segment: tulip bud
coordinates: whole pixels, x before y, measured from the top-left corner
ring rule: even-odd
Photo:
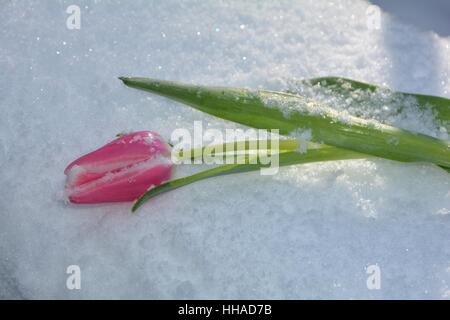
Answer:
[[[79,158],[68,165],[64,172],[67,176],[66,189],[69,201],[73,203],[97,203],[131,201],[135,200],[150,188],[170,179],[173,165],[170,159],[170,147],[158,134],[148,131],[141,131],[124,135],[100,148]]]

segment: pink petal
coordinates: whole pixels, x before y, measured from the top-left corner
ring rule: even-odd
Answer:
[[[172,172],[172,164],[168,163],[159,163],[161,164],[152,165],[145,169],[135,170],[128,168],[129,172],[112,174],[110,178],[106,176],[96,181],[84,185],[79,188],[69,189],[69,200],[73,203],[93,203],[112,202],[133,201],[146,192],[150,187],[158,185],[165,181],[169,180]]]
[[[138,162],[148,160],[160,155],[168,155],[170,152],[170,148],[162,139],[158,134],[148,131],[141,131],[125,135],[111,142],[100,148],[77,159],[68,165],[64,172],[69,177],[68,181],[68,185],[73,186],[77,186],[101,178],[107,173],[129,166]]]
[[[156,186],[170,179],[173,165],[170,161],[170,148],[157,133],[147,131],[141,131],[125,135],[73,161],[64,171],[67,176],[66,189],[69,200],[74,203],[93,203],[110,202],[131,201],[135,200],[144,193],[152,186]]]

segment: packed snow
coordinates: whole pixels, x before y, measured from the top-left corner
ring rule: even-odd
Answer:
[[[332,75],[381,84],[400,91],[450,96],[450,39],[415,29],[382,12],[379,28],[367,23],[369,2],[349,0],[277,2],[201,1],[10,1],[4,2],[0,11],[0,178],[0,298],[337,298],[450,298],[450,176],[438,167],[425,164],[403,164],[385,160],[355,160],[312,164],[282,168],[276,176],[262,176],[257,172],[205,180],[154,198],[132,216],[129,203],[80,206],[68,204],[63,198],[65,166],[76,158],[114,139],[118,132],[152,129],[168,139],[174,129],[191,128],[197,119],[206,127],[222,130],[241,126],[217,119],[177,103],[123,86],[117,76],[142,76],[209,85],[236,86],[273,90],[289,90],[290,80]],[[420,132],[435,132],[428,116],[413,112],[411,121],[394,118],[383,110],[369,117]],[[81,289],[68,290],[66,269],[73,264],[81,270]],[[66,8],[74,4],[80,6],[81,29],[68,29]],[[177,167],[177,177],[206,168],[198,165]],[[370,286],[373,266],[378,266],[380,286]]]

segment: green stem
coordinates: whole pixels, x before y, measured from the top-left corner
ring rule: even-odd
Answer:
[[[250,151],[269,150],[273,153],[285,152],[299,149],[302,142],[296,139],[280,139],[278,142],[278,146],[275,150],[272,146],[276,143],[272,140],[261,140],[239,141],[213,145],[211,146],[193,148],[186,150],[180,150],[176,156],[179,161],[187,160],[188,159],[193,160],[204,157],[203,156],[207,151],[209,155],[223,154],[231,152],[236,153],[237,152]],[[312,147],[310,143],[308,147]],[[215,151],[220,150],[219,153]],[[263,141],[265,145],[262,145]]]
[[[156,187],[151,189],[139,198],[132,207],[132,212],[134,212],[146,201],[158,195],[204,179],[220,176],[245,172],[254,171],[269,165],[253,164],[246,163],[248,164],[233,164],[223,165],[194,174],[190,176],[177,179],[166,182]],[[307,153],[291,152],[279,153],[279,167],[306,163],[326,161],[352,159],[367,158],[367,155],[360,153],[329,146],[323,146],[316,149],[310,149]]]

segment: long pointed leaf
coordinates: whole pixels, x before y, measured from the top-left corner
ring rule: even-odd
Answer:
[[[302,84],[313,86],[319,85],[324,88],[330,89],[332,93],[346,96],[347,97],[358,90],[373,92],[381,88],[380,86],[350,79],[341,77],[333,77],[322,77],[303,80],[298,81]],[[450,99],[436,96],[403,92],[390,91],[393,93],[391,94],[403,95],[403,97],[411,97],[415,98],[421,110],[426,110],[430,108],[435,112],[435,118],[443,122],[447,129],[447,131],[450,131]]]
[[[338,147],[389,159],[401,161],[422,161],[434,163],[446,167],[450,167],[450,147],[448,142],[424,135],[400,129],[377,122],[344,115],[334,110],[302,96],[270,91],[234,88],[208,87],[144,78],[122,78],[120,79],[128,86],[168,97],[215,116],[257,128],[269,129],[278,128],[281,134],[292,134],[299,130],[311,130],[311,140]]]

